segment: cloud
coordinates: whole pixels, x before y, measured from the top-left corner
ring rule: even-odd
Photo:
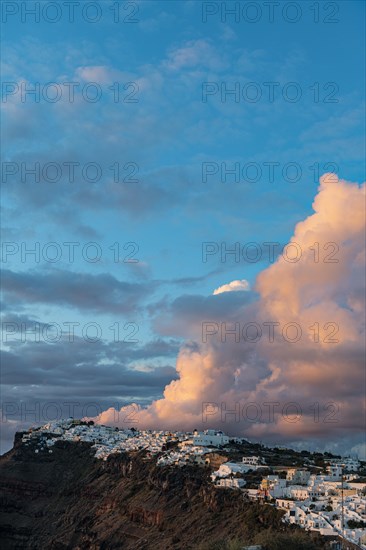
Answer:
[[[86,82],[95,82],[101,84],[109,84],[119,80],[123,80],[125,77],[123,73],[107,66],[91,66],[81,66],[76,69],[75,74],[76,77]],[[128,77],[127,80],[131,80]]]
[[[338,179],[333,173],[322,176],[313,205],[314,213],[298,224],[290,241],[301,253],[301,259],[294,263],[281,255],[274,264],[259,274],[256,284],[258,298],[255,303],[232,302],[221,318],[242,325],[256,322],[263,332],[260,342],[237,341],[233,335],[204,342],[198,340],[185,343],[179,352],[176,368],[179,378],[166,386],[163,397],[138,413],[140,425],[188,429],[198,426],[219,426],[226,431],[262,439],[300,443],[304,440],[308,443],[339,446],[357,445],[364,426],[361,411],[364,405],[364,325],[363,321],[365,252],[364,237],[365,222],[364,203],[365,186]],[[236,292],[224,292],[211,298],[187,297],[176,300],[171,311],[173,315],[197,322],[201,311],[201,320],[207,317],[207,305],[218,321],[220,308],[215,309],[210,300],[236,296]],[[264,336],[265,322],[275,326],[274,340]],[[206,421],[202,414],[206,402],[215,404]],[[248,403],[261,415],[252,422],[253,412],[243,415]],[[264,414],[265,404],[272,404],[276,413],[273,417]],[[300,326],[301,337],[295,342],[292,329]],[[283,327],[291,327],[288,339],[283,336]]]
[[[350,452],[351,456],[355,456],[354,455],[358,456],[361,460],[366,461],[366,443],[361,443],[351,448]]]
[[[169,70],[177,71],[183,69],[200,67],[204,67],[214,69],[222,68],[223,66],[222,62],[215,48],[211,44],[210,42],[204,39],[188,41],[184,46],[173,49],[169,52],[168,57],[164,64]]]
[[[240,280],[235,280],[227,284],[225,284],[221,286],[214,290],[213,295],[217,295],[226,292],[230,292],[245,291],[249,290],[250,286],[248,281],[244,279]]]
[[[139,305],[152,291],[152,284],[142,283],[131,283],[119,280],[108,274],[94,275],[54,269],[47,272],[38,272],[34,271],[24,272],[16,272],[9,270],[3,270],[2,279],[4,295],[15,304],[25,303],[30,304],[52,304],[66,306],[86,311],[117,313],[135,312]]]
[[[1,432],[0,447],[0,454],[5,453],[13,447],[14,437],[15,432],[20,431],[24,431],[33,425],[32,421],[25,422],[18,420],[6,419],[2,414],[0,421]]]
[[[42,424],[56,418],[72,416],[78,417],[97,414],[112,406],[118,409],[133,400],[146,404],[160,397],[165,386],[177,376],[174,366],[179,344],[173,340],[154,339],[142,344],[126,342],[108,342],[103,341],[89,342],[78,336],[70,341],[67,334],[58,342],[33,341],[34,337],[28,336],[26,343],[20,343],[19,332],[12,341],[5,340],[4,349],[1,353],[2,375],[2,430],[3,446],[0,452],[4,452],[11,447],[15,430],[26,429],[31,425]],[[34,325],[34,320],[26,317],[7,314],[2,320],[4,324],[8,322],[17,323],[19,330],[22,325],[29,327]]]
[[[232,292],[224,292],[217,295],[201,296],[203,295],[184,294],[169,303],[165,300],[149,306],[149,310],[153,318],[153,325],[155,330],[159,333],[165,335],[184,337],[190,339],[200,340],[202,332],[202,324],[205,322],[229,322],[235,319],[240,321],[246,309],[249,316],[254,316],[249,306],[254,300],[256,296],[254,292],[249,291],[240,293]]]

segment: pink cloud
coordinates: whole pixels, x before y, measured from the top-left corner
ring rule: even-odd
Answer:
[[[289,441],[335,439],[362,432],[362,409],[364,405],[364,327],[365,211],[364,206],[365,186],[339,179],[333,174],[326,174],[321,178],[318,192],[313,203],[314,213],[296,225],[291,241],[301,255],[298,262],[289,261],[282,255],[258,276],[256,286],[259,296],[253,320],[253,307],[238,308],[242,322],[275,322],[277,331],[289,323],[297,323],[301,329],[301,338],[294,344],[278,337],[273,343],[263,337],[258,344],[245,342],[215,342],[188,344],[182,347],[177,359],[178,379],[166,386],[163,397],[138,413],[139,426],[191,429],[202,424],[203,404],[209,402],[220,405],[206,425],[218,426],[230,433],[238,433],[254,437],[282,438]],[[267,416],[254,422],[241,414],[240,420],[234,415],[220,415],[221,402],[228,410],[254,402],[262,409],[267,402],[278,403],[277,412],[271,420]],[[302,412],[294,422],[291,415],[282,414],[287,403],[296,403]]]

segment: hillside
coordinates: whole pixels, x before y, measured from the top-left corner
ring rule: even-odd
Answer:
[[[17,433],[14,448],[0,459],[1,514],[2,550],[19,548],[34,549],[152,549],[163,550],[173,549],[210,548],[214,542],[236,538],[244,544],[255,542],[260,534],[270,529],[277,533],[294,531],[281,522],[282,513],[271,506],[244,501],[242,494],[236,491],[215,489],[208,481],[210,469],[196,466],[174,467],[157,467],[155,462],[147,459],[144,452],[124,453],[109,457],[106,462],[95,458],[88,443],[57,441],[52,454],[35,454],[33,445],[24,446],[21,435]],[[310,535],[301,533],[301,537],[308,541],[308,545],[300,548],[324,548],[320,538],[313,544]]]

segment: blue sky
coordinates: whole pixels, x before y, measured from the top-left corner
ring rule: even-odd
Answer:
[[[146,382],[135,381],[131,390],[123,385],[111,393],[109,385],[98,394],[99,375],[85,383],[84,392],[105,403],[110,399],[148,401],[160,396],[166,383],[175,377],[175,360],[182,337],[179,323],[168,328],[164,320],[178,301],[194,294],[206,301],[217,287],[237,279],[245,279],[254,287],[256,276],[270,263],[266,254],[257,262],[221,260],[218,253],[202,262],[202,243],[256,243],[275,242],[285,246],[293,233],[294,225],[311,214],[320,174],[335,170],[342,179],[364,181],[363,139],[364,55],[363,30],[364,2],[319,2],[318,23],[310,2],[295,3],[296,13],[281,1],[270,23],[266,3],[257,2],[258,22],[247,22],[256,15],[240,1],[238,16],[223,15],[235,2],[151,1],[117,2],[121,18],[135,18],[137,22],[113,22],[112,1],[96,2],[99,22],[83,21],[82,6],[75,6],[75,21],[70,23],[65,5],[59,8],[60,21],[52,23],[55,11],[41,11],[39,21],[24,13],[24,3],[3,2],[3,155],[6,165],[3,175],[3,238],[11,253],[5,257],[5,320],[9,322],[62,322],[100,323],[103,335],[98,361],[118,366],[121,361],[128,372],[147,369]],[[28,375],[38,361],[33,341],[25,342],[21,351],[28,360],[27,376],[17,361],[20,348],[7,341],[5,351],[15,361],[17,376],[5,381],[5,400],[61,399],[69,391],[66,380],[57,380],[51,367],[45,368],[34,387]],[[92,363],[90,344],[81,341],[79,363],[73,361],[69,342],[47,347],[43,357],[51,362],[63,353],[76,393],[84,375],[77,366]],[[110,326],[114,323],[138,323],[138,344],[112,351]],[[21,255],[21,246],[34,247],[38,241],[41,250],[52,241],[63,251],[56,263]],[[102,259],[96,262],[86,261],[80,251],[89,242],[96,243]],[[102,97],[93,103],[79,92],[94,82]],[[22,163],[29,167],[39,162],[41,174],[37,183],[30,174],[21,177]],[[58,181],[50,181],[56,172],[41,175],[47,162],[63,167]],[[21,96],[22,82],[40,89],[39,103],[31,94]],[[132,173],[136,181],[113,181],[112,165],[119,163],[121,179]],[[83,178],[82,167],[96,162],[101,173],[93,184],[93,169]],[[229,169],[239,165],[240,181],[229,175],[224,179],[222,163]],[[75,260],[70,263],[65,242],[76,242]],[[65,82],[75,83],[75,100],[70,103]],[[115,262],[111,245],[119,242],[121,261]],[[75,181],[71,181],[65,163],[75,162]],[[220,89],[232,90],[235,86],[239,96],[221,96]],[[203,181],[204,165],[217,172]],[[115,102],[112,89],[118,83],[120,101]],[[46,100],[56,91],[62,94],[59,101]],[[122,261],[133,251],[136,263]],[[271,101],[268,83],[272,83],[274,95]],[[275,177],[268,178],[271,162]],[[87,17],[95,17],[91,7]],[[254,103],[254,93],[261,95]]]

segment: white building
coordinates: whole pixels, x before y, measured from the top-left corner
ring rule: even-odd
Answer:
[[[223,478],[234,475],[238,473],[241,474],[245,473],[251,469],[250,467],[246,465],[241,463],[226,462],[221,464],[218,470],[213,472],[211,475],[211,479],[214,481],[217,478]]]
[[[277,498],[276,501],[276,507],[281,508],[279,509],[284,509],[286,510],[295,508],[297,505],[295,501],[291,499],[283,498]]]
[[[192,444],[196,446],[206,446],[210,445],[218,447],[229,443],[229,437],[224,434],[220,431],[208,429],[203,432],[204,433],[195,431],[193,435]]]
[[[285,479],[281,479],[276,475],[269,475],[261,481],[260,489],[269,495],[273,498],[278,498],[287,496],[287,484]]]
[[[216,481],[216,486],[219,487],[234,488],[232,489],[239,488],[237,489],[244,487],[246,483],[244,479],[240,478],[221,478]]]
[[[266,461],[259,456],[245,456],[241,459],[243,463],[248,465],[255,466],[263,465],[265,462]]]
[[[319,499],[319,498],[324,496],[328,493],[329,489],[324,483],[323,478],[319,476],[313,475],[311,475],[308,482],[307,488],[309,492],[309,498],[312,500]]]
[[[337,481],[341,480],[342,472],[342,466],[336,463],[332,463],[327,466],[327,475],[325,479],[328,481]]]
[[[308,488],[301,485],[290,485],[287,489],[286,494],[287,492],[287,496],[296,500],[300,500],[301,501],[310,499],[309,498],[309,492]]]
[[[309,471],[305,469],[300,469],[295,468],[287,470],[286,479],[289,483],[299,485],[306,485],[308,482],[310,477],[310,473]]]
[[[296,505],[296,502],[295,505],[289,508],[284,519],[290,523],[293,523],[307,529],[320,531],[322,534],[336,534],[336,531],[332,527],[328,520],[317,513],[309,511],[305,507]],[[326,533],[322,530],[326,530],[328,533]],[[331,533],[328,532],[331,529]]]
[[[359,469],[361,465],[360,460],[349,457],[343,457],[345,458],[333,460],[335,461],[333,462],[344,466],[344,471],[351,472],[357,472]]]
[[[255,501],[260,499],[261,498],[260,491],[257,490],[259,489],[245,489],[245,493],[250,500],[254,500]]]

